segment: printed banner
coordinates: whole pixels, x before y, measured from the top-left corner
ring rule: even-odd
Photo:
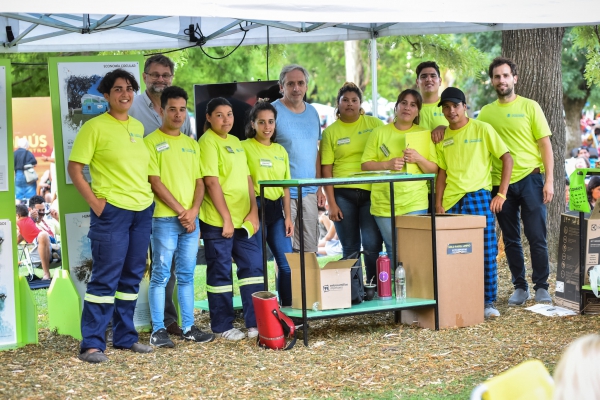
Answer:
[[[138,61],[116,62],[96,61],[98,62],[61,62],[57,64],[58,74],[58,84],[63,146],[63,152],[66,180],[67,184],[73,184],[67,172],[68,161],[77,132],[85,122],[109,110],[109,103],[97,89],[100,82],[106,73],[118,68],[128,71],[140,82],[140,69]],[[90,183],[91,181],[87,165],[83,172]]]
[[[13,255],[11,221],[3,218],[0,222],[0,346],[17,344],[16,315],[16,309],[14,281]]]

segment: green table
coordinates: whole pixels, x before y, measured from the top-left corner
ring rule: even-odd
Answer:
[[[306,298],[306,282],[304,257],[300,257],[302,298],[302,310],[285,308],[284,313],[289,316],[302,317],[303,323],[304,344],[308,347],[308,320],[328,318],[387,311],[398,311],[404,309],[423,307],[434,307],[435,329],[439,329],[439,318],[437,302],[438,293],[437,282],[437,267],[435,223],[435,212],[431,219],[433,269],[434,299],[419,299],[411,298],[403,302],[392,300],[382,301],[378,300],[364,302],[347,309],[342,309],[318,311],[307,309]],[[302,196],[303,188],[310,186],[320,186],[375,183],[388,183],[390,188],[390,199],[392,234],[392,254],[393,266],[397,261],[397,245],[395,223],[395,203],[393,186],[394,182],[401,182],[425,180],[431,182],[430,204],[435,204],[434,183],[435,174],[421,174],[417,175],[405,174],[371,174],[352,177],[340,178],[273,180],[259,181],[260,189],[260,197],[264,199],[264,188],[269,187],[281,187],[286,188],[295,187],[298,191],[298,209],[299,249],[300,253],[304,254],[303,216],[302,209]],[[268,290],[267,262],[266,249],[266,231],[262,225],[263,266],[265,290]],[[261,225],[265,222],[264,213],[264,208],[261,208]],[[396,313],[396,321],[398,321],[398,313]]]

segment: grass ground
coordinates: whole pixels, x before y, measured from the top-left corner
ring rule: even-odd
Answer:
[[[47,312],[45,306],[45,290],[34,291],[40,317],[39,344],[0,353],[0,398],[23,398],[42,399],[85,398],[108,399],[125,397],[133,399],[152,398],[263,398],[418,399],[466,399],[475,385],[525,360],[532,358],[540,359],[552,373],[565,346],[577,337],[599,331],[600,317],[587,315],[561,318],[547,318],[520,308],[508,308],[505,303],[512,290],[508,269],[502,261],[499,268],[499,309],[502,317],[467,328],[432,331],[394,323],[391,312],[310,322],[310,345],[306,347],[300,342],[289,352],[266,351],[247,340],[231,343],[221,340],[203,345],[176,340],[176,349],[160,349],[151,354],[143,355],[108,348],[106,352],[111,361],[101,365],[84,364],[76,358],[79,341],[51,332],[47,327]],[[196,273],[198,278],[197,297],[203,298],[203,267],[198,267]],[[195,322],[205,330],[209,325],[208,314],[197,312]],[[140,341],[148,343],[148,333],[141,333]],[[236,325],[242,329],[243,321],[238,319]]]

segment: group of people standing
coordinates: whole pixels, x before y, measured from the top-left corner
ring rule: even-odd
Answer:
[[[435,204],[428,204],[428,187],[425,181],[394,183],[395,215],[420,214],[431,212],[485,215],[485,317],[499,316],[495,304],[497,290],[495,216],[499,219],[515,290],[508,303],[521,306],[529,297],[520,237],[520,218],[531,247],[536,302],[550,302],[547,280],[549,274],[546,238],[546,203],[552,199],[553,169],[548,125],[538,104],[513,93],[517,77],[516,66],[510,59],[496,58],[488,70],[499,100],[483,108],[478,121],[467,118],[465,93],[450,86],[439,96],[440,72],[436,62],[423,62],[417,67],[417,89],[402,90],[394,107],[394,122],[387,125],[362,111],[362,91],[353,83],[344,83],[336,98],[338,119],[321,134],[319,115],[304,99],[310,76],[300,65],[286,65],[278,77],[282,98],[272,102],[260,98],[248,113],[245,142],[229,134],[233,124],[233,106],[224,98],[214,98],[207,104],[205,131],[197,143],[185,134],[187,95],[183,89],[170,85],[174,73],[172,61],[161,55],[148,58],[144,68],[145,94],[133,97],[139,86],[132,75],[120,69],[106,74],[98,88],[110,104],[110,111],[85,123],[75,139],[68,168],[72,181],[91,207],[90,237],[94,264],[84,303],[80,359],[90,362],[106,362],[104,332],[112,316],[114,347],[148,353],[154,347],[173,347],[169,333],[198,342],[210,342],[217,336],[234,341],[259,335],[250,294],[263,289],[262,251],[259,212],[264,207],[266,239],[278,265],[277,286],[282,307],[291,306],[291,271],[284,254],[299,250],[297,189],[266,188],[262,199],[257,181],[266,180],[348,177],[362,171],[388,170],[413,174],[438,173]],[[383,183],[302,188],[304,251],[318,252],[318,208],[328,203],[330,218],[334,223],[346,257],[363,252],[368,280],[375,276],[375,263],[383,243],[390,250],[392,241],[389,185]],[[212,334],[203,332],[193,324],[193,274],[200,231],[204,242],[207,265],[207,288]],[[139,343],[132,319],[140,281],[145,270],[145,254],[152,242],[152,273],[149,296],[153,329],[149,346]],[[232,259],[236,262],[246,333],[234,327]],[[181,329],[168,311],[176,277],[181,315]],[[91,188],[82,175],[83,165],[89,165],[94,184]],[[254,235],[250,236],[244,226],[250,225]]]

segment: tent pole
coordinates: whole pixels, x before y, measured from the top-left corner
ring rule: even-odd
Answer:
[[[378,101],[377,78],[377,56],[376,37],[377,36],[373,35],[370,42],[371,49],[370,54],[371,52],[371,63],[372,85],[372,112],[374,117],[379,117],[378,110]]]

